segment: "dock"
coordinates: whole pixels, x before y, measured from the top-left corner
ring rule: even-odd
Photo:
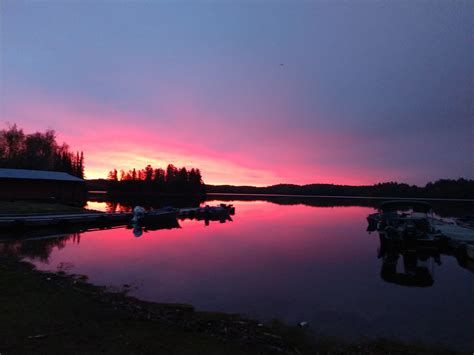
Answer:
[[[111,213],[105,212],[85,212],[83,213],[66,213],[40,214],[22,215],[18,214],[6,215],[0,215],[0,231],[6,231],[10,230],[23,231],[35,228],[63,228],[77,226],[93,226],[104,227],[118,225],[118,224],[127,225],[131,222],[133,216],[133,212],[115,212]],[[222,205],[215,207],[207,206],[203,208],[200,207],[175,209],[175,218],[185,219],[188,218],[192,219],[219,220],[235,213],[234,207],[230,205]],[[148,212],[155,219],[159,216],[152,213]],[[159,214],[160,217],[164,214]]]
[[[474,228],[459,225],[455,222],[450,223],[441,220],[437,220],[433,219],[431,222],[432,226],[446,239],[450,247],[455,248],[462,244],[474,244]]]
[[[0,229],[18,229],[36,227],[47,227],[56,226],[61,227],[69,225],[84,224],[114,224],[120,222],[127,223],[132,217],[132,213],[108,213],[95,212],[91,213],[58,214],[30,215],[4,215],[0,216]]]

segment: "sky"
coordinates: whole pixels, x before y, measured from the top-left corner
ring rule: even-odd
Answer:
[[[265,186],[280,183],[328,183],[361,185],[387,181],[397,181],[421,185],[440,178],[474,178],[473,114],[474,88],[474,2],[469,0],[396,1],[354,0],[314,1],[249,1],[75,0],[47,1],[0,0],[0,130],[16,122],[26,133],[55,129],[59,142],[66,141],[73,150],[85,151],[86,178],[106,178],[108,170],[166,166],[171,164],[201,169],[205,183]]]

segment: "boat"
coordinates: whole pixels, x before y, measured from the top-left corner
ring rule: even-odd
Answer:
[[[235,215],[235,207],[231,204],[227,204],[221,203],[219,206],[225,209],[228,209],[230,215]]]
[[[386,201],[379,208],[379,213],[367,216],[373,220],[378,219],[377,228],[381,238],[402,241],[406,246],[417,247],[440,248],[445,239],[441,233],[433,226],[432,222],[434,219],[431,205],[425,202],[419,201]]]
[[[171,207],[166,207],[154,210],[145,211],[142,207],[138,206],[133,209],[134,214],[132,220],[131,219],[132,224],[149,225],[155,225],[161,223],[166,223],[176,221],[178,214],[178,209]]]
[[[235,214],[235,208],[231,205],[221,204],[218,206],[211,206],[207,205],[204,207],[200,208],[196,210],[196,217],[199,219],[219,219],[222,217],[227,217],[227,216]]]

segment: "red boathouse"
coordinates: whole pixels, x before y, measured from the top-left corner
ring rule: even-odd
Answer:
[[[0,200],[35,200],[52,201],[71,204],[81,204],[85,202],[87,192],[86,185],[84,180],[63,172],[35,170],[15,169],[6,169],[0,168]]]

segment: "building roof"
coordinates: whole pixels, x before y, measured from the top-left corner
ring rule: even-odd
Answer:
[[[49,171],[37,170],[15,169],[8,169],[0,168],[0,179],[6,178],[9,179],[22,179],[43,180],[70,181],[83,182],[84,180],[63,172]]]

